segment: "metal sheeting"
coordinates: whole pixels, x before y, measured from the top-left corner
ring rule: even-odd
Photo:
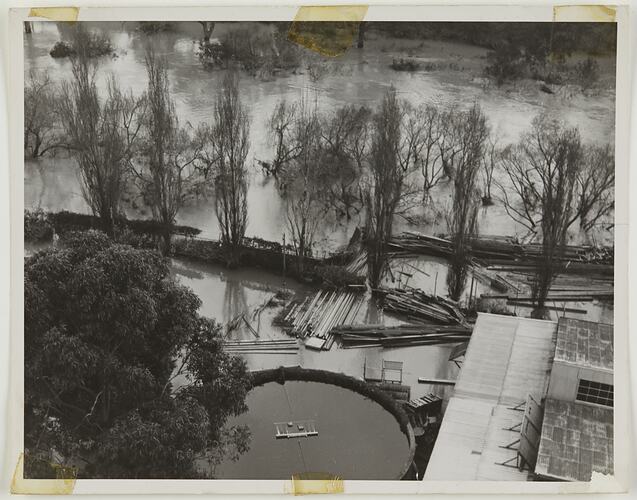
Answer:
[[[526,400],[527,393],[542,395],[546,389],[554,351],[556,322],[487,314],[479,314],[454,391],[454,396],[484,399],[502,403],[516,404]]]
[[[425,474],[424,480],[510,480],[525,481],[529,472],[519,470],[515,467],[517,454],[514,443],[519,437],[519,427],[523,417],[524,403],[529,393],[541,399],[546,390],[555,346],[556,322],[484,314],[479,314],[452,397],[449,402],[434,449]]]

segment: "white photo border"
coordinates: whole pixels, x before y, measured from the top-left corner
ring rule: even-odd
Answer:
[[[595,475],[589,483],[464,481],[460,482],[414,481],[344,481],[344,494],[418,494],[425,493],[504,494],[527,493],[545,494],[558,493],[594,493],[626,491],[630,482],[631,462],[631,426],[630,375],[628,357],[628,198],[631,91],[631,68],[629,6],[626,1],[610,3],[598,1],[596,5],[607,5],[615,8],[617,28],[615,142],[616,168],[615,201],[615,263],[614,338],[615,344],[614,477]],[[29,9],[21,8],[9,11],[9,83],[8,90],[11,208],[11,289],[10,366],[7,443],[5,450],[5,474],[12,475],[23,448],[24,357],[23,333],[24,319],[24,238],[23,229],[24,189],[23,128],[24,70],[23,21],[45,19],[29,17]],[[403,1],[401,5],[383,5],[378,2],[364,2],[369,6],[365,21],[470,21],[551,22],[554,18],[553,4],[528,0],[526,5],[495,4],[485,5],[448,2],[443,6],[420,0],[416,2]],[[152,20],[181,21],[207,19],[223,21],[293,20],[302,2],[289,1],[285,4],[255,5],[256,0],[242,0],[229,5],[198,7],[80,7],[78,21],[129,21]],[[292,492],[291,480],[80,480],[75,481],[73,494],[283,494]],[[313,1],[311,5],[350,5],[358,2],[319,1]],[[582,5],[586,3],[568,1],[559,5]]]

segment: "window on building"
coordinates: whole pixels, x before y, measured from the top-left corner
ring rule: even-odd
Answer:
[[[584,379],[580,379],[577,393],[576,400],[591,403],[613,407],[613,385],[590,381]]]

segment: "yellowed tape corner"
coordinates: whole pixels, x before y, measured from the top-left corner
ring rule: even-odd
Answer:
[[[62,478],[56,479],[24,479],[24,463],[23,454],[20,454],[13,476],[10,490],[12,494],[44,494],[57,495],[70,494],[73,492],[75,484],[75,469],[55,466],[57,474]]]
[[[616,7],[607,5],[565,5],[561,6],[553,6],[553,22],[615,22],[616,18]]]
[[[342,479],[334,475],[326,473],[305,473],[293,475],[291,480],[290,487],[286,492],[295,495],[320,494],[335,494],[344,492],[344,484]]]
[[[29,17],[36,17],[45,18],[54,21],[62,21],[75,22],[78,18],[80,9],[77,7],[43,7],[39,8],[31,8],[29,12]]]
[[[300,6],[294,18],[295,22],[321,21],[336,22],[340,21],[361,22],[364,18],[368,9],[368,5],[339,5],[335,6]]]
[[[336,6],[303,6],[299,8],[288,32],[288,39],[298,44],[325,56],[334,57],[341,55],[350,48],[368,9],[367,5],[340,5]]]

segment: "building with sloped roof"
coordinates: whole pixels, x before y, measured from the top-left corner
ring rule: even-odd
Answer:
[[[487,480],[498,481],[555,480],[588,481],[593,472],[611,474],[613,461],[612,374],[613,347],[612,326],[565,318],[556,322],[480,313],[478,317],[425,474],[424,480]]]

